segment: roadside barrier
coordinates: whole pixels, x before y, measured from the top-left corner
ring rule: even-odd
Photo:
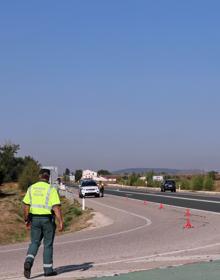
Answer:
[[[83,197],[82,200],[82,211],[86,210],[85,209],[85,197]]]

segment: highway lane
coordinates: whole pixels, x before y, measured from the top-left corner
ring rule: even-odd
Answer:
[[[181,207],[193,209],[197,209],[207,211],[215,212],[220,213],[220,195],[205,194],[195,193],[177,193],[165,192],[147,191],[130,189],[126,189],[117,187],[116,188],[108,187],[105,189],[105,193],[114,195],[118,196],[127,197],[144,201],[148,201],[176,206]]]
[[[158,209],[158,204],[154,203],[148,201],[147,205],[138,199],[130,199],[131,195],[127,198],[106,193],[105,198],[86,198],[86,206],[94,209],[96,213],[101,213],[101,226],[88,230],[67,234],[56,238],[55,243],[54,266],[60,274],[52,279],[78,279],[95,276],[104,276],[164,266],[176,265],[204,260],[219,259],[220,243],[220,234],[219,215],[207,212],[191,211],[191,221],[193,228],[188,230],[183,228],[186,221],[185,213],[185,209],[168,206],[161,210]],[[0,247],[0,279],[8,279],[13,280],[22,279],[22,269],[23,263],[28,243]],[[33,277],[40,279],[45,279],[42,275],[42,249],[41,249],[35,263],[33,270]],[[64,194],[70,199],[78,199],[78,197],[76,189],[70,189]],[[102,225],[102,221],[107,218],[109,223]]]
[[[105,193],[114,195],[118,196],[127,197],[144,201],[148,201],[170,205],[187,208],[214,212],[219,213],[220,211],[220,194],[215,194],[207,193],[203,194],[195,192],[175,192],[177,193],[165,192],[165,193],[152,190],[147,190],[130,188],[122,187],[115,187],[107,186],[105,189]],[[73,187],[78,188],[77,185]]]

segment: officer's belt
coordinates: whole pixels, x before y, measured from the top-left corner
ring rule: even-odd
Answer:
[[[54,215],[50,214],[31,214],[31,217],[46,217],[50,218]]]

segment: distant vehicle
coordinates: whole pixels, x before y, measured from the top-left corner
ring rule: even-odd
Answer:
[[[100,192],[99,188],[97,184],[94,180],[81,180],[79,187],[79,198],[82,198],[86,196],[91,196],[100,197]]]
[[[66,190],[66,186],[61,182],[62,183],[58,184],[58,189],[61,190],[65,191]]]
[[[165,192],[166,190],[170,190],[172,192],[176,192],[176,184],[174,180],[168,179],[164,181],[161,185],[161,192]]]

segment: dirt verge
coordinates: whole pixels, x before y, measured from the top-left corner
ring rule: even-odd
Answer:
[[[1,223],[0,232],[0,245],[10,244],[29,240],[30,231],[25,228],[23,217],[22,200],[25,194],[18,189],[18,184],[14,183],[9,183],[11,184],[6,184],[1,187],[0,206],[0,225]],[[60,234],[78,231],[86,228],[91,225],[90,221],[92,220],[94,214],[93,214],[91,209],[87,209],[86,211],[81,212],[81,207],[77,200],[71,202],[64,198],[61,199],[62,206],[62,210],[64,218],[64,233],[56,233]]]

